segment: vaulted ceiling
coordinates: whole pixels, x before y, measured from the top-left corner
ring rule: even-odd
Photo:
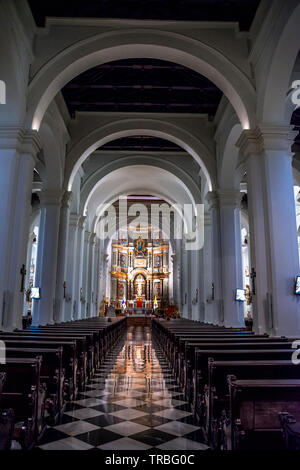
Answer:
[[[75,78],[64,87],[62,92],[71,116],[77,111],[84,112],[134,112],[149,113],[153,112],[176,113],[196,113],[207,114],[210,121],[214,118],[223,94],[212,82],[201,75],[180,65],[160,60],[143,58],[122,60],[103,64],[88,70]],[[261,0],[96,0],[86,0],[82,2],[54,0],[28,0],[37,25],[44,26],[46,16],[69,17],[118,18],[167,20],[238,21],[242,30],[249,30],[259,4]],[[105,147],[110,150],[181,150],[175,144],[147,136],[137,136],[108,143]],[[291,123],[299,130],[297,141],[300,145],[300,109],[293,114]]]

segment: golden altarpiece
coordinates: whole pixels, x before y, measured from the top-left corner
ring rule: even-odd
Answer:
[[[156,299],[158,308],[160,308],[168,303],[169,293],[169,242],[164,240],[149,240],[139,237],[138,239],[131,242],[127,240],[115,240],[112,242],[111,271],[111,303],[117,309],[124,309],[124,301],[126,301],[126,307],[127,311],[143,310],[153,309],[154,301]]]

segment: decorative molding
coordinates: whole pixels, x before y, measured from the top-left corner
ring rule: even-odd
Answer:
[[[77,227],[79,222],[79,220],[81,216],[80,214],[72,213],[71,212],[69,222],[70,226],[74,226]]]
[[[232,206],[236,208],[240,208],[241,204],[241,200],[243,195],[244,194],[240,192],[240,190],[219,189],[217,190],[219,201],[220,208],[221,207],[228,206]]]
[[[84,225],[87,217],[82,215],[79,216],[78,226],[80,229],[84,229]]]
[[[27,130],[21,127],[13,126],[5,126],[0,128],[0,149],[14,149],[21,153],[26,153],[31,155],[36,158],[36,155],[42,150],[42,146],[38,132],[34,130]]]
[[[44,190],[39,193],[40,205],[40,207],[51,206],[59,206],[61,203],[62,196],[62,192],[60,191],[54,191]]]
[[[73,193],[70,191],[65,191],[62,197],[62,199],[61,204],[63,208],[69,208],[72,198]]]
[[[286,126],[269,126],[263,125],[251,130],[244,130],[237,142],[236,145],[240,150],[239,165],[252,155],[259,155],[269,151],[284,151],[288,157],[292,157],[294,152],[290,151],[298,132],[293,130],[294,126],[290,125]]]
[[[207,203],[208,201],[209,209],[211,210],[219,207],[219,200],[217,191],[211,191],[207,193],[206,197]]]

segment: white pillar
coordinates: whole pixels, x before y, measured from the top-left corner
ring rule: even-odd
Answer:
[[[212,287],[212,239],[211,222],[211,218],[210,214],[205,214],[204,221],[204,236],[203,259],[202,274],[204,287],[203,288],[204,322],[212,324],[214,321],[213,310]]]
[[[73,320],[75,316],[76,304],[77,299],[75,289],[75,275],[78,268],[76,261],[77,247],[78,225],[80,215],[72,213],[69,218],[69,236],[68,234],[67,253],[66,288],[65,309],[64,321],[69,321]]]
[[[182,278],[182,291],[183,317],[185,318],[189,318],[188,313],[189,302],[188,297],[189,292],[188,281],[188,252],[189,251],[185,250],[185,245],[186,244],[182,243],[182,264],[181,268]]]
[[[83,253],[82,268],[82,283],[83,301],[81,305],[81,318],[86,318],[88,314],[89,305],[88,303],[89,299],[88,290],[88,272],[90,268],[89,263],[89,242],[90,240],[91,232],[88,231],[84,231]]]
[[[59,323],[65,321],[66,321],[65,314],[67,285],[66,281],[67,271],[67,264],[68,244],[69,232],[70,210],[70,203],[72,192],[66,191],[63,196],[61,205],[60,214],[58,249],[57,271],[56,290],[56,298],[55,321]],[[64,282],[66,287],[64,288]]]
[[[244,327],[244,307],[243,303],[235,300],[235,294],[237,288],[243,289],[242,260],[241,233],[240,210],[241,194],[239,190],[219,189],[217,192],[219,197],[220,211],[221,243],[222,267],[222,283],[223,295],[224,317],[224,325],[227,327]]]
[[[34,232],[30,232],[27,247],[26,268],[25,287],[25,291],[30,288],[29,282],[30,278],[31,257],[32,253],[33,241],[36,236]],[[29,306],[28,301],[27,303],[25,298],[24,302],[23,311],[23,315],[27,315],[28,309],[29,311]]]
[[[96,237],[95,244],[95,268],[94,273],[95,271],[94,286],[94,314],[95,316],[99,316],[99,307],[102,300],[102,296],[100,296],[100,269],[101,247],[101,242],[102,241],[97,238]]]
[[[191,319],[198,321],[203,321],[201,309],[201,301],[203,293],[201,288],[200,271],[201,254],[202,250],[193,250],[190,252],[191,260],[191,269],[190,267],[191,275],[191,280],[190,278],[191,286]]]
[[[91,317],[95,316],[95,298],[96,294],[95,289],[95,275],[97,275],[95,272],[95,241],[96,233],[91,233],[89,241],[89,251],[88,255],[89,259],[89,264],[87,284],[87,301],[89,306],[88,311],[88,316]]]
[[[83,275],[83,262],[84,240],[84,228],[86,217],[82,215],[79,219],[78,226],[77,243],[77,247],[74,260],[75,266],[75,294],[76,306],[74,312],[75,316],[74,319],[80,319],[82,313],[81,290],[83,291],[82,283]]]
[[[40,194],[41,218],[39,231],[39,235],[37,259],[37,268],[35,280],[35,287],[41,287],[41,298],[37,300],[33,300],[33,324],[37,325],[54,324],[54,318],[56,282],[59,228],[60,212],[62,193],[59,191],[42,191]]]
[[[212,323],[218,325],[224,325],[224,316],[222,292],[221,269],[221,252],[220,229],[220,223],[219,202],[216,191],[212,191],[207,194],[206,199],[208,201],[211,219],[211,248],[212,270],[212,284],[211,288],[212,298]]]
[[[10,262],[10,255],[12,247],[12,238],[16,198],[16,190],[18,182],[20,159],[20,153],[23,137],[23,131],[21,128],[9,127],[0,127],[0,201],[1,199],[0,212],[1,221],[0,228],[0,304],[1,308],[0,313],[0,326],[3,327],[4,319],[7,324],[9,300],[10,296],[8,286],[8,274]]]
[[[21,129],[12,129],[5,131],[0,129],[0,142],[2,146],[0,164],[8,166],[1,169],[0,183],[1,187],[0,195],[1,199],[1,214],[2,225],[0,232],[1,253],[0,257],[1,263],[1,305],[2,327],[5,331],[22,327],[22,315],[24,303],[24,293],[21,289],[23,275],[21,273],[22,266],[26,267],[26,260],[31,208],[31,201],[33,174],[37,154],[41,148],[38,136],[36,131],[25,131]]]
[[[241,150],[241,157],[246,160],[248,187],[248,195],[250,226],[251,256],[252,267],[256,273],[254,304],[254,324],[256,329],[264,329],[275,335],[286,335],[294,336],[300,334],[300,299],[294,295],[294,281],[299,272],[299,265],[296,218],[293,187],[292,160],[291,146],[297,133],[292,130],[292,126],[263,126],[250,131],[244,131],[237,144]]]

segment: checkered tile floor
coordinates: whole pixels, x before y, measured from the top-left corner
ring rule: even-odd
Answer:
[[[128,329],[123,339],[107,357],[91,382],[75,402],[69,403],[59,425],[48,428],[39,444],[39,450],[146,450],[155,448],[165,450],[206,450],[207,446],[201,443],[202,437],[200,430],[195,424],[190,408],[167,366],[162,351],[152,343],[150,328],[134,327]]]

